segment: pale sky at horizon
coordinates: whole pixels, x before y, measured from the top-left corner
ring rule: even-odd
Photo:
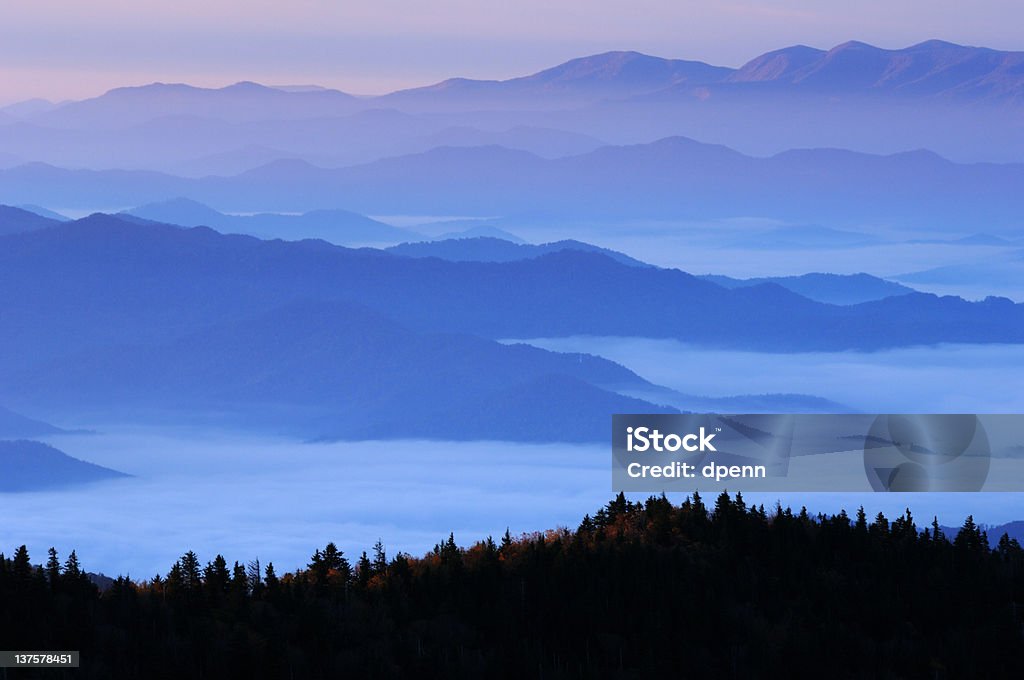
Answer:
[[[245,79],[270,84],[317,84],[368,95],[435,82],[448,77],[505,78],[530,73],[578,56],[617,49],[632,49],[665,57],[695,59],[734,67],[766,51],[798,43],[827,48],[853,38],[891,49],[933,38],[1009,50],[1024,49],[1019,27],[1024,21],[1024,5],[1017,0],[863,0],[853,3],[812,0],[717,1],[711,0],[518,0],[514,2],[490,0],[377,0],[373,3],[330,0],[137,0],[129,4],[122,0],[8,0],[0,5],[0,105],[33,97],[56,100],[94,96],[113,87],[163,81],[218,87]]]

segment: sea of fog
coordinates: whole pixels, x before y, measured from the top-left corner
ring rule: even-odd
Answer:
[[[622,364],[649,381],[687,394],[716,397],[746,394],[799,393],[828,398],[862,412],[905,413],[1024,413],[1024,345],[984,345],[954,344],[903,348],[872,352],[831,352],[771,353],[700,348],[673,340],[611,337],[569,337],[523,341],[552,351],[593,353]]]
[[[311,443],[234,433],[119,428],[98,434],[56,436],[47,440],[71,455],[130,473],[134,477],[67,490],[0,495],[0,550],[9,553],[18,545],[27,544],[34,561],[44,561],[46,548],[55,545],[63,556],[75,548],[89,570],[144,579],[166,570],[185,550],[194,550],[205,563],[220,552],[230,561],[273,561],[279,572],[305,565],[314,549],[334,540],[353,560],[380,538],[389,552],[425,553],[452,531],[462,546],[509,529],[513,534],[575,524],[611,499],[610,454],[605,446],[521,445],[506,443],[393,442]],[[814,511],[834,512],[864,504],[871,515],[881,510],[891,516],[910,506],[922,522],[936,514],[944,524],[959,524],[968,512],[983,522],[998,523],[1021,518],[1021,494],[880,494],[747,493],[747,500],[771,506],[777,501]]]
[[[38,562],[52,544],[64,555],[74,547],[91,570],[147,578],[168,568],[185,550],[194,549],[205,562],[221,551],[229,561],[259,559],[286,571],[305,564],[313,550],[335,540],[353,559],[381,538],[389,552],[425,553],[452,531],[463,546],[509,528],[513,534],[572,525],[607,502],[612,495],[609,449],[602,445],[536,445],[476,442],[371,442],[313,443],[228,431],[144,428],[119,425],[95,428],[98,433],[54,436],[47,440],[70,455],[129,473],[134,477],[68,490],[0,495],[0,551],[8,553],[25,542]],[[577,337],[529,341],[552,350],[590,352],[620,362],[649,380],[686,393],[713,396],[759,393],[797,392],[821,396],[867,412],[966,412],[1011,413],[1024,411],[1024,346],[948,345],[867,353],[852,352],[775,354],[704,349],[666,340]],[[984,523],[996,524],[1024,518],[1023,494],[833,494],[788,492],[748,494],[748,500],[771,506],[777,500],[816,512],[851,511],[862,503],[871,515],[881,510],[891,516],[909,506],[923,524],[936,514],[944,525],[958,525],[969,512]]]

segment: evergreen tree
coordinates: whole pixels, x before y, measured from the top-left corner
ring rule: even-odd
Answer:
[[[387,565],[387,559],[386,554],[382,540],[378,539],[373,548],[374,555],[372,565],[372,570],[374,574],[382,574],[386,573]]]
[[[953,543],[955,548],[968,552],[979,552],[988,550],[987,539],[975,523],[972,515],[968,515],[960,530],[955,538]]]
[[[269,593],[276,593],[279,585],[279,580],[277,576],[272,562],[269,561],[265,569],[264,578],[264,582]]]
[[[202,579],[199,560],[197,556],[193,551],[189,550],[180,558],[180,564],[182,579],[182,585],[185,590],[190,592],[199,590],[202,584]]]
[[[28,551],[26,545],[21,545],[16,550],[13,557],[12,572],[17,579],[28,580],[32,574],[32,567]]]
[[[203,571],[203,577],[205,589],[209,596],[215,599],[227,592],[229,588],[230,574],[228,570],[226,560],[222,555],[217,554],[213,561],[207,564]]]
[[[358,586],[365,588],[367,585],[372,571],[372,567],[369,559],[367,553],[363,551],[357,563],[356,574]]]
[[[61,567],[57,552],[54,547],[50,547],[48,551],[48,559],[45,567],[46,571],[47,579],[51,587],[56,585],[59,582],[61,573]]]
[[[867,533],[867,528],[866,515],[864,507],[860,506],[856,514],[855,529],[858,533]]]
[[[511,547],[512,545],[512,540],[510,532],[508,526],[505,532],[502,537],[499,551],[501,555],[506,555]]]

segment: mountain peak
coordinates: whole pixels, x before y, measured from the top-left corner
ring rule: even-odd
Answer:
[[[719,82],[731,73],[731,69],[713,66],[703,62],[661,58],[634,51],[611,51],[574,59],[525,77],[507,82],[543,84],[547,88],[562,86],[609,87],[623,91],[647,91],[659,89],[686,82]]]
[[[835,46],[829,50],[827,54],[853,51],[876,52],[886,51],[885,50],[864,42],[855,40],[849,40]]]
[[[745,64],[727,79],[731,82],[753,82],[779,80],[800,69],[818,60],[824,55],[825,51],[804,45],[793,46],[768,52],[753,59]]]
[[[1024,97],[1024,53],[995,51],[990,49],[965,46],[941,40],[929,40],[902,49],[886,49],[851,39],[824,51],[802,46],[796,46],[764,54],[750,61],[729,78],[730,82],[769,82],[846,95],[886,92],[896,94],[1007,100]]]

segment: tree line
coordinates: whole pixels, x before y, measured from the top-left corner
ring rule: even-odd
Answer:
[[[970,516],[953,539],[944,535],[936,520],[922,530],[909,510],[894,519],[864,513],[828,515],[747,505],[741,494],[721,494],[709,508],[698,493],[675,505],[662,495],[634,503],[621,494],[576,527],[484,540],[462,548],[451,534],[425,556],[388,555],[381,541],[352,561],[333,542],[315,550],[306,566],[279,575],[273,564],[227,561],[221,554],[204,563],[189,550],[164,574],[142,582],[120,577],[101,590],[90,579],[73,551],[63,562],[52,548],[42,564],[34,564],[24,545],[0,560],[0,639],[7,650],[75,649],[81,652],[80,670],[8,670],[8,677],[148,678],[525,677],[564,678],[639,678],[659,674],[694,677],[977,678],[1024,677],[1024,549],[1005,534],[992,546]]]

